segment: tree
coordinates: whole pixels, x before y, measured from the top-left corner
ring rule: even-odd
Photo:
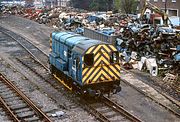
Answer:
[[[112,8],[112,6],[113,0],[71,0],[71,5],[76,8],[82,8],[88,10],[100,11],[104,11],[111,10]]]
[[[114,11],[120,11],[120,10],[121,6],[120,8],[121,3],[120,5],[121,0],[114,0]]]
[[[130,14],[135,13],[137,8],[138,2],[137,0],[114,0],[115,11],[116,10],[123,12],[127,14]]]
[[[94,0],[90,3],[89,8],[89,9],[95,11],[93,10],[98,10],[99,8],[99,4]]]
[[[91,0],[70,0],[70,3],[72,7],[84,9],[88,9],[89,8],[89,4]]]

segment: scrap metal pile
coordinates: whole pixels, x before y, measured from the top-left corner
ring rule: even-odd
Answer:
[[[158,26],[158,25],[143,24],[139,21],[137,17],[133,15],[128,15],[114,14],[110,12],[90,12],[73,8],[63,8],[57,7],[49,9],[47,8],[40,9],[20,7],[21,6],[16,6],[12,7],[1,7],[2,13],[7,14],[13,14],[22,16],[36,21],[41,24],[42,23],[60,30],[64,29],[74,31],[80,34],[84,34],[84,30],[88,28],[92,30],[97,34],[102,34],[109,37],[115,37],[115,40],[112,42],[117,48],[121,54],[122,60],[122,64],[127,70],[132,68],[137,69],[144,71],[148,71],[153,77],[159,75],[164,77],[164,82],[173,82],[178,89],[180,89],[180,83],[179,85],[180,77],[180,28]],[[94,33],[94,39],[96,37]]]

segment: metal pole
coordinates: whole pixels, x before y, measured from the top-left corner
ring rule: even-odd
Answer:
[[[165,14],[167,11],[167,0],[165,0]]]
[[[164,24],[167,26],[168,24],[167,20],[167,16],[163,16],[163,20],[164,18],[163,23]],[[167,15],[167,0],[165,0],[165,12]]]

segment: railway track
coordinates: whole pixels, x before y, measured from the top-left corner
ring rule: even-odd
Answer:
[[[0,27],[0,31],[4,33],[5,34],[10,37],[22,46],[31,56],[45,68],[47,69],[45,70],[49,70],[48,65],[49,67],[48,61],[48,57],[43,51],[38,48],[32,43],[23,37],[15,33],[4,28]]]
[[[85,109],[91,113],[93,115],[99,120],[102,122],[113,122],[128,121],[137,122],[141,122],[143,121],[139,119],[139,118],[134,115],[130,113],[122,107],[116,103],[112,101],[108,98],[104,96],[101,97],[103,98],[95,99],[91,100],[82,98],[81,101],[82,103],[82,100],[85,106]]]
[[[177,116],[180,117],[180,103],[174,99],[168,96],[160,91],[156,89],[156,90],[143,82],[137,79],[135,75],[129,71],[126,70],[122,68],[123,72],[125,72],[122,78],[122,81],[135,89],[144,95],[148,97],[152,100],[168,110]],[[126,80],[128,77],[128,81]],[[126,79],[123,78],[127,77],[126,78]],[[136,79],[138,80],[135,80]]]
[[[42,121],[51,122],[50,118],[42,111],[18,88],[2,74],[0,73],[0,96],[1,105],[8,114],[12,120],[16,122],[25,121]]]
[[[113,114],[117,114],[114,116],[112,115],[110,119],[110,117],[111,116],[107,117],[103,114],[107,114],[105,113],[97,112],[99,111],[95,109],[97,108],[90,105],[93,105],[87,101],[84,99],[82,100],[86,101],[86,102],[83,103],[82,108],[85,105],[90,106],[87,108],[90,108],[85,110],[89,111],[92,114],[98,118],[96,119],[98,119],[104,122],[110,122],[111,118],[116,117],[116,118],[120,118],[119,117],[124,120],[124,119],[136,122],[141,122],[138,118],[128,112],[120,106],[112,101],[106,97],[103,97],[102,99],[95,103],[97,107],[101,107],[101,105],[105,105],[107,108],[108,109],[112,111],[109,111]],[[49,82],[48,78],[46,78],[44,74],[42,69],[38,68],[36,68],[41,70],[39,71],[38,71],[32,67],[35,67],[31,64],[33,63],[27,63],[32,61],[29,61],[29,58],[28,60],[23,58],[24,59],[17,59],[19,62],[36,74],[42,79],[47,82]],[[79,101],[80,103],[83,101]],[[55,87],[53,84],[52,85]],[[100,106],[98,105],[101,104]],[[97,114],[94,114],[95,113]]]
[[[47,73],[48,71],[49,73],[48,62],[47,64],[48,56],[48,55],[43,52],[44,51],[38,49],[39,48],[32,44],[30,44],[34,46],[30,47],[32,46],[26,46],[29,44],[25,43],[21,43],[23,42],[19,43],[16,39],[17,37],[21,39],[23,38],[18,37],[18,35],[14,33],[15,34],[9,34],[9,32],[12,33],[13,33],[13,32],[6,30],[5,31],[7,32],[4,32],[18,42],[22,47],[26,49],[26,50],[36,62],[42,66],[43,66]],[[140,88],[139,88],[136,83],[136,85],[134,84],[132,84],[124,80],[123,80],[124,82],[132,87],[141,93],[150,98],[154,101],[167,109],[173,113],[178,116],[180,116],[179,112],[178,111],[180,110],[176,109],[180,107],[179,106],[171,100],[169,100],[171,103],[171,105],[163,104],[162,105],[161,100],[159,101],[153,97],[149,95]],[[28,68],[34,72],[43,79],[46,80],[48,79],[44,78],[45,75],[38,74],[40,73],[32,67],[26,63],[24,62],[27,62],[22,60],[24,59],[16,59]],[[94,110],[93,108],[90,104],[88,105],[87,105],[89,109],[92,109],[92,110],[93,111],[89,113],[91,113],[96,116],[97,118],[104,118],[106,118],[101,116],[104,116],[101,112],[98,116],[97,112],[98,114],[99,112],[95,110],[95,107]],[[36,55],[37,51],[31,51],[34,50],[39,50],[38,52],[43,56]],[[22,41],[26,41],[26,39],[25,39]],[[135,121],[130,119],[129,119],[131,121]],[[106,120],[107,118],[105,119],[104,119],[105,122]],[[92,113],[96,113],[97,114],[94,114]],[[32,43],[30,42],[29,42],[27,43]],[[102,104],[105,105],[105,103]],[[107,120],[108,121],[109,121],[111,120]],[[36,47],[37,49],[35,49]],[[167,97],[166,99],[168,99]],[[173,108],[172,106],[173,104]],[[175,108],[174,106],[175,104]],[[136,118],[135,116],[134,118]],[[104,120],[102,119],[102,121]],[[17,36],[14,36],[15,35]],[[113,104],[113,101],[112,102]],[[116,111],[117,113],[117,110]]]
[[[18,35],[12,32],[5,29],[1,30],[7,35],[11,37],[14,40],[20,44],[29,54],[29,56],[27,55],[24,57],[16,57],[16,60],[29,69],[37,75],[42,79],[48,83],[50,78],[47,78],[47,76],[50,76],[49,71],[48,64],[46,63],[48,59],[48,55],[46,55],[43,51],[38,49],[35,45],[31,44],[32,43],[28,41],[28,43],[22,41],[26,41],[27,40]],[[117,104],[116,104],[112,101],[109,99],[104,97],[103,100],[99,101],[95,104],[101,103],[99,104],[105,105],[113,110],[116,114],[120,114],[118,116],[125,116],[124,118],[126,118],[130,120],[131,121],[135,121],[140,122],[140,120],[136,117],[133,115],[132,115],[125,110]],[[98,117],[95,115],[99,120],[104,120],[100,117],[104,116],[102,112],[101,114],[99,111],[100,116]],[[89,104],[88,106],[94,111],[96,109]],[[39,56],[35,53],[44,53],[40,56]],[[110,118],[106,118],[107,121],[110,121]],[[103,103],[105,99],[106,103]],[[97,110],[96,112],[98,112]],[[121,119],[123,118],[121,117]],[[37,51],[34,51],[35,50]]]
[[[40,63],[36,60],[31,57],[23,58],[25,57],[21,58],[17,58],[15,59],[19,62],[34,73],[42,79],[46,81],[47,82],[51,81],[49,80],[52,79],[51,75],[49,71],[48,69],[47,71],[47,67],[42,66],[41,63]]]

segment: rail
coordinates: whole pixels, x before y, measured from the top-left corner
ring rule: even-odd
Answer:
[[[0,101],[1,103],[0,104],[2,104],[3,108],[7,110],[6,111],[10,114],[9,115],[14,121],[15,122],[20,122],[20,121],[17,117],[11,110],[10,108],[3,99],[4,98],[0,97]]]
[[[108,98],[104,96],[103,97],[104,100],[103,100],[105,104],[111,107],[116,111],[120,113],[130,120],[134,122],[140,122],[143,120],[141,120],[137,117],[130,113],[122,107],[116,103],[112,101]]]
[[[92,102],[88,102],[90,101],[83,98],[81,99],[81,103],[82,102],[84,106],[83,107],[90,113],[98,119],[99,121],[104,122],[110,122],[114,120],[111,120],[115,117],[123,118],[121,117],[123,117],[133,122],[141,122],[143,121],[139,119],[139,118],[134,115],[130,113],[122,107],[108,98],[104,96],[102,96],[102,98],[95,99],[95,101],[91,103]],[[106,108],[105,112],[105,114],[103,110],[101,111],[99,107],[102,106],[101,108]],[[107,112],[113,114],[111,115],[107,115],[106,111]],[[120,119],[119,121],[121,121]]]
[[[28,97],[24,94],[10,81],[1,73],[0,74],[0,79],[4,82],[12,89],[16,92],[18,96],[19,96],[33,109],[41,118],[47,122],[52,122],[48,116],[35,105]],[[9,107],[8,110],[11,111],[11,113],[13,113],[10,109]],[[13,116],[15,115],[10,114]],[[7,109],[7,106],[6,107]]]
[[[175,110],[172,108],[168,106],[157,100],[155,100],[157,99],[153,97],[148,94],[137,86],[134,85],[124,79],[120,79],[123,80],[121,81],[130,86],[139,92],[152,100],[168,110],[177,116],[180,117],[180,113]],[[176,108],[180,108],[180,106],[179,102],[176,101],[168,96],[164,93],[163,94],[160,90],[156,89],[155,89],[159,94],[163,96],[168,100],[174,105],[178,107]],[[121,67],[121,71],[122,70],[128,73],[133,73],[131,71],[127,71],[127,70]]]
[[[40,54],[43,54],[47,59],[48,57],[42,50],[38,48],[32,43],[26,39],[25,39],[17,34],[16,34],[13,32],[7,32],[9,31],[5,29],[1,27],[0,26],[1,32],[2,32],[10,37],[22,46],[33,58],[43,66],[46,70],[50,72],[49,67],[48,69],[48,64],[46,62],[42,61],[39,60],[41,59],[36,58],[39,57]],[[34,49],[37,49],[40,53],[35,52],[34,54],[31,50],[30,52],[31,49],[28,48],[32,47],[30,48],[34,47]],[[20,40],[15,38],[14,36],[19,36],[19,39],[21,37],[22,38],[20,42]],[[36,56],[35,55],[35,54],[39,54]],[[22,39],[24,40],[26,41],[22,41]],[[43,62],[45,63],[42,63]]]

